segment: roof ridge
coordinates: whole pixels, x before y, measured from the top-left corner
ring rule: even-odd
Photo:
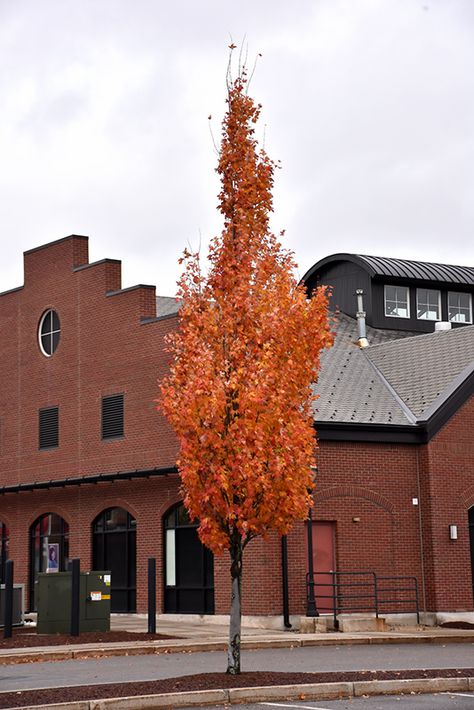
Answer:
[[[395,400],[410,423],[411,424],[416,424],[418,420],[416,416],[397,392],[374,362],[368,356],[367,349],[363,349],[363,353],[367,360],[378,376],[384,386]]]

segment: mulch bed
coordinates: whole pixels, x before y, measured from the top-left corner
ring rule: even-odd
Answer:
[[[396,671],[359,671],[312,673],[276,672],[269,671],[253,672],[243,672],[237,676],[228,675],[224,673],[208,673],[151,681],[69,687],[40,690],[13,691],[0,696],[0,708],[11,708],[30,705],[50,705],[55,703],[79,700],[86,700],[177,692],[228,688],[336,682],[351,682],[363,680],[391,680],[445,677],[474,677],[474,668],[464,669],[435,669]]]
[[[177,637],[161,634],[153,634],[115,630],[104,632],[87,632],[81,633],[79,637],[75,637],[65,634],[37,634],[34,628],[23,627],[21,628],[14,628],[12,637],[8,639],[4,639],[2,630],[0,637],[0,649],[15,648],[27,648],[89,643],[102,643],[163,640],[175,639]]]

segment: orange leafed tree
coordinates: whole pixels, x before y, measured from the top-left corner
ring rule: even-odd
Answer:
[[[235,81],[230,81],[217,170],[221,178],[219,209],[225,219],[222,234],[211,242],[207,275],[202,272],[198,254],[184,253],[185,270],[178,287],[182,301],[178,331],[171,339],[171,370],[161,387],[161,405],[180,442],[179,466],[185,504],[192,518],[198,520],[200,540],[215,553],[230,552],[231,606],[227,673],[240,673],[241,588],[243,551],[251,540],[272,530],[285,535],[295,521],[307,517],[312,479],[310,467],[315,455],[315,435],[312,418],[312,384],[317,379],[320,350],[333,342],[327,316],[327,295],[322,288],[308,301],[304,287],[298,284],[294,275],[295,266],[292,255],[282,247],[269,228],[275,163],[258,146],[254,132],[260,109],[248,95],[245,69]]]

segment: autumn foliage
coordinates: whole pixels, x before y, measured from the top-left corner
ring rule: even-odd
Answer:
[[[258,147],[254,132],[261,108],[246,94],[246,77],[244,71],[229,87],[227,112],[223,122],[221,144],[217,171],[222,179],[218,205],[224,219],[223,233],[212,241],[209,254],[210,269],[204,276],[198,254],[184,253],[185,270],[178,287],[182,305],[179,315],[179,329],[171,341],[171,372],[162,385],[161,405],[180,442],[179,466],[185,502],[191,516],[199,521],[199,537],[215,554],[229,549],[234,564],[232,576],[241,573],[241,553],[250,540],[273,530],[285,535],[296,520],[307,517],[312,481],[310,468],[315,452],[311,386],[317,378],[320,350],[333,342],[327,317],[327,295],[321,288],[309,301],[304,288],[296,282],[294,260],[269,230],[275,163]]]

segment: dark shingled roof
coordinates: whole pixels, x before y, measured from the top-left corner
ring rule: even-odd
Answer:
[[[156,299],[157,314],[156,312],[157,317],[166,316],[176,314],[179,310],[182,302],[174,297],[157,296]]]
[[[407,424],[413,423],[395,396],[391,393],[362,349],[357,345],[358,333],[356,320],[344,314],[339,314],[336,326],[336,338],[332,348],[323,352],[321,356],[321,367],[316,391],[319,396],[316,402],[314,417],[316,421],[356,423]],[[371,344],[381,343],[412,334],[407,332],[376,329],[367,326],[367,338]]]
[[[423,418],[438,400],[443,399],[445,394],[458,379],[464,380],[474,368],[474,326],[466,326],[461,328],[410,337],[399,341],[367,348],[365,352],[370,361],[376,366],[390,385],[418,419]]]
[[[421,335],[400,331],[395,332],[367,327],[368,348],[360,349],[357,343],[357,321],[342,313],[338,319],[334,347],[322,354],[320,376],[315,389],[319,396],[316,402],[314,417],[316,422],[392,424],[416,425],[419,421],[425,421],[469,375],[474,369],[474,325]]]

